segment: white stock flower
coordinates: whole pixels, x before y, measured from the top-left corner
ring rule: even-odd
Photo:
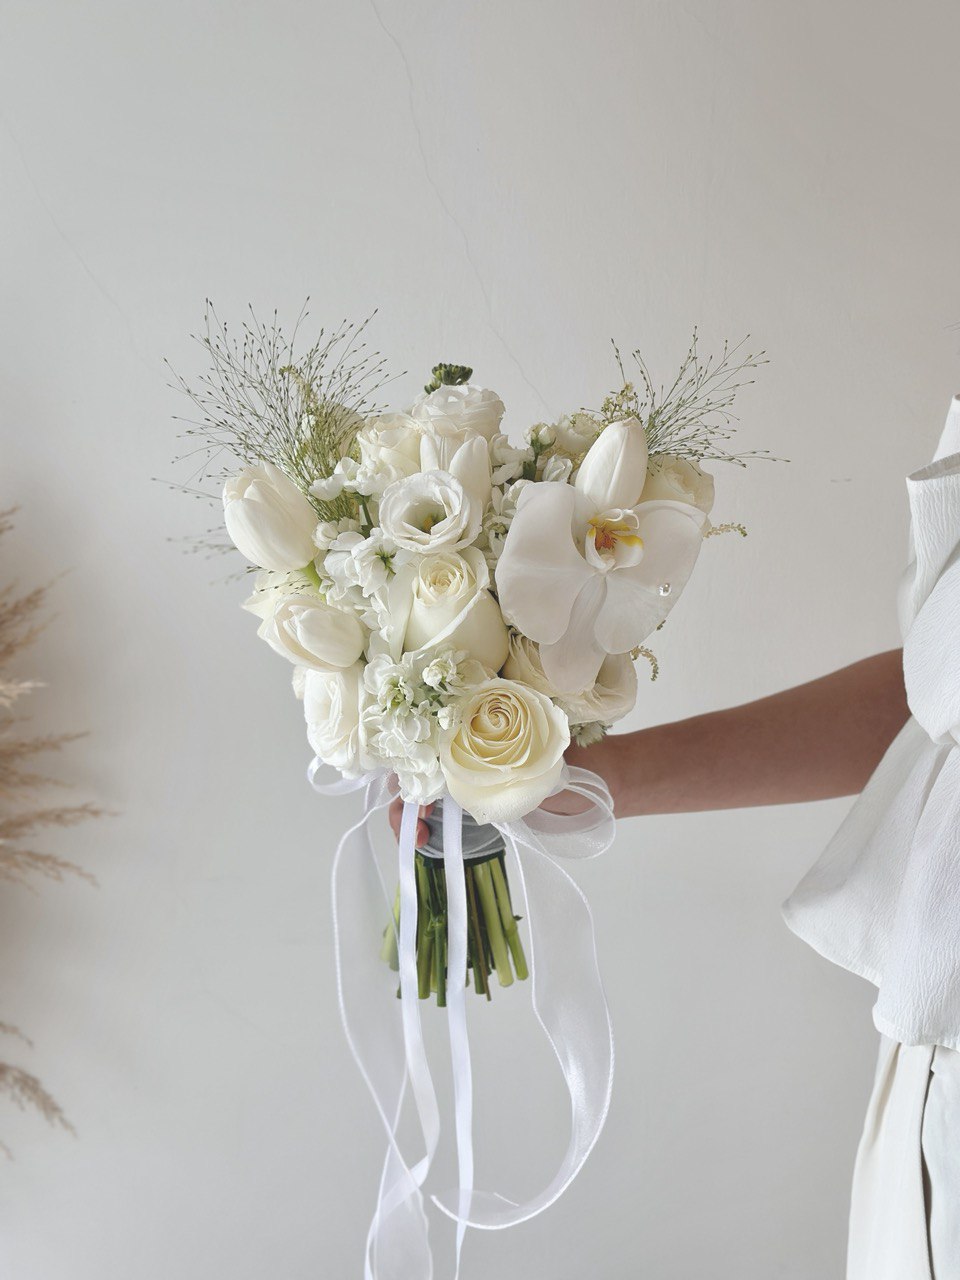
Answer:
[[[483,507],[480,498],[466,490],[458,479],[443,470],[419,473],[394,483],[384,492],[379,508],[379,521],[383,530],[399,547],[424,553],[445,548],[454,549],[471,544],[480,532]]]
[[[259,466],[248,467],[226,481],[223,492],[224,519],[227,531],[234,544],[251,563],[265,569],[281,572],[300,569],[314,558],[313,535],[318,518],[308,500],[291,479],[271,463],[266,462]]]
[[[351,587],[358,587],[364,596],[370,596],[386,585],[393,573],[393,564],[398,548],[380,528],[374,528],[366,538],[361,532],[349,530],[338,535],[329,546],[323,559],[323,571],[342,596],[348,594]]]
[[[365,632],[356,616],[327,602],[314,587],[295,586],[291,587],[261,587],[245,602],[244,607],[262,619],[257,634],[277,652],[296,665],[318,670],[338,670],[351,666],[360,658],[365,642]]]
[[[521,479],[503,489],[495,488],[492,493],[491,503],[484,517],[483,527],[490,551],[490,558],[495,563],[501,552],[509,529],[516,512],[519,497],[524,488],[534,482]]]
[[[509,483],[522,475],[525,465],[534,461],[534,452],[531,448],[512,446],[507,435],[499,434],[492,439],[490,446],[490,455],[493,471],[492,476],[493,484],[499,486]]]
[[[338,521],[326,521],[319,523],[314,533],[314,544],[321,551],[328,551],[341,534],[349,532],[360,533],[360,522],[354,519],[346,518]]]
[[[448,430],[472,429],[489,441],[498,433],[505,410],[503,403],[495,393],[471,383],[455,386],[445,385],[428,394],[422,394],[415,402],[410,411],[411,416],[434,432],[441,434]]]
[[[713,476],[703,471],[696,462],[664,453],[649,460],[647,479],[641,497],[641,501],[668,500],[684,502],[697,507],[708,516],[714,504],[715,488]]]
[[[554,686],[568,696],[593,685],[605,655],[630,652],[663,621],[688,579],[700,549],[706,517],[702,511],[686,503],[664,501],[638,502],[646,480],[647,447],[641,424],[635,419],[607,426],[583,460],[574,485],[534,484],[523,491],[496,568],[498,595],[505,618],[539,645],[544,670]]]
[[[307,670],[304,679],[304,714],[307,725],[307,738],[312,750],[325,763],[340,770],[346,777],[356,777],[363,773],[360,726],[361,722],[362,663],[358,662],[348,668],[335,672]]]
[[[399,614],[406,610],[407,621],[403,637],[403,649],[410,651],[424,651],[445,645],[461,651],[478,661],[492,673],[498,671],[508,652],[508,634],[499,606],[491,592],[489,570],[482,553],[474,547],[468,547],[459,552],[446,550],[425,556],[405,571],[396,591],[391,593],[391,607]]]
[[[478,686],[459,704],[459,724],[442,732],[440,754],[442,771],[451,797],[480,823],[513,821],[536,808],[555,788],[563,772],[563,754],[570,741],[567,717],[547,696],[521,683],[503,679],[489,679]]]

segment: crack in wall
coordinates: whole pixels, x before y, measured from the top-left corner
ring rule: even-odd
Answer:
[[[117,314],[123,324],[131,348],[138,361],[155,376],[159,370],[146,358],[138,346],[132,324],[117,300],[99,279],[71,239],[67,235],[43,194],[26,160],[24,151],[6,118],[0,118],[3,128],[12,144],[30,188],[54,230],[95,288]]]
[[[487,325],[499,342],[526,384],[537,397],[548,414],[550,408],[545,398],[529,377],[497,325],[490,295],[476,261],[466,231],[452,210],[433,174],[425,148],[415,101],[415,84],[409,61],[398,38],[384,21],[376,0],[370,0],[370,5],[379,26],[397,51],[403,67],[407,83],[409,111],[424,174],[442,211],[461,239],[466,260],[477,283],[484,302],[487,314]]]

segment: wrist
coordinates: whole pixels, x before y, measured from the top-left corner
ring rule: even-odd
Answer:
[[[588,770],[598,775],[604,781],[611,793],[614,804],[614,811],[617,816],[622,816],[622,783],[619,766],[619,758],[621,753],[617,751],[617,745],[613,736],[608,735],[598,742],[584,748],[572,743],[568,749],[565,757],[569,765]]]

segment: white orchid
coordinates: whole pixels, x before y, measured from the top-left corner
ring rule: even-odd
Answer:
[[[687,580],[699,553],[706,516],[691,504],[663,500],[639,502],[647,477],[648,450],[642,425],[636,418],[609,425],[587,452],[573,485],[542,483],[524,487],[496,569],[498,594],[505,618],[540,646],[540,657],[547,677],[559,692],[574,694],[592,686],[606,655],[625,653],[637,646],[663,621]]]

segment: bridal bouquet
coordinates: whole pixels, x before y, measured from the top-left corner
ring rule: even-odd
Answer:
[[[612,839],[612,806],[601,780],[563,762],[569,743],[594,743],[636,704],[638,658],[657,665],[645,642],[664,622],[690,577],[705,537],[736,525],[711,526],[715,481],[701,463],[745,460],[728,452],[733,396],[760,358],[725,348],[719,360],[701,360],[694,341],[672,386],[657,389],[638,355],[635,383],[619,362],[620,386],[599,405],[528,426],[520,439],[504,431],[505,404],[465,366],[438,364],[422,393],[401,410],[385,410],[369,402],[384,384],[382,362],[363,347],[363,327],[345,326],[298,357],[275,325],[247,324],[239,342],[213,316],[203,340],[214,367],[192,396],[205,415],[193,429],[213,453],[237,458],[222,487],[225,531],[257,575],[245,607],[259,619],[259,636],[292,666],[293,688],[303,704],[315,778],[322,763],[368,793],[368,815],[398,794],[406,802],[400,844],[400,886],[382,938],[357,939],[356,966],[340,961],[341,1003],[354,1051],[361,1058],[344,991],[372,945],[400,975],[401,1005],[432,995],[449,1009],[459,1099],[470,1087],[461,999],[466,983],[488,997],[494,971],[502,987],[530,972],[505,865],[508,846],[516,856],[528,929],[536,879],[555,905],[556,943],[537,941],[539,1015],[555,1044],[573,1096],[581,1132],[547,1194],[512,1213],[471,1191],[472,1157],[461,1123],[460,1187],[442,1207],[462,1225],[508,1225],[547,1206],[579,1169],[605,1117],[613,1056],[585,901],[554,859],[581,855],[598,829],[594,853]],[[398,1160],[395,1122],[370,1247],[397,1259],[397,1275],[425,1273],[416,1231],[397,1208],[417,1201],[422,1176]],[[404,1052],[426,1138],[435,1105],[412,1009],[403,1011]],[[554,817],[539,806],[565,788],[583,797],[587,820]],[[426,850],[413,850],[418,806],[434,802],[438,816]],[[562,1052],[572,1025],[594,1028],[590,1034]],[[372,1086],[390,1131],[388,1102]],[[391,1229],[403,1243],[386,1249]]]

